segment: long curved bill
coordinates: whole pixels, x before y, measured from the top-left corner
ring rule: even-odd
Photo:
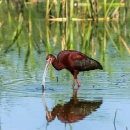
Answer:
[[[51,62],[47,61],[44,71],[42,80],[42,84],[45,89],[45,78],[49,67],[50,63]]]

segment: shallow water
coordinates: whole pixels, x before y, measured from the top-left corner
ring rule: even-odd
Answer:
[[[43,99],[42,92],[42,87],[41,85],[43,69],[45,60],[42,67],[37,70],[38,75],[36,77],[35,73],[30,74],[30,77],[27,78],[26,73],[28,73],[26,69],[24,73],[22,71],[23,68],[18,67],[20,69],[15,73],[10,71],[14,71],[9,67],[5,67],[1,65],[1,69],[3,76],[6,80],[1,83],[2,84],[0,94],[0,106],[1,111],[0,118],[0,125],[2,130],[17,130],[26,130],[33,129],[31,130],[42,129],[46,129],[50,130],[55,129],[71,129],[76,130],[81,129],[98,130],[111,129],[116,130],[128,129],[130,128],[129,119],[130,97],[130,72],[127,71],[129,68],[128,64],[130,64],[129,55],[126,55],[124,59],[115,56],[115,60],[107,67],[111,67],[111,73],[105,69],[105,67],[103,71],[98,70],[80,73],[78,77],[82,84],[80,88],[77,93],[77,97],[73,98],[73,91],[71,86],[72,80],[72,76],[65,70],[58,72],[52,68],[53,73],[57,73],[50,78],[49,74],[47,75],[46,82],[46,87],[44,91],[45,95]],[[65,104],[69,103],[72,98],[76,100],[76,104],[75,104],[73,100],[72,103],[67,109],[75,109],[71,111],[76,111],[76,106],[74,105],[78,104],[77,111],[81,109],[85,112],[79,112],[79,113],[82,118],[75,117],[76,122],[70,123],[66,123],[61,120],[59,114],[59,109],[56,115],[55,119],[50,122],[46,121],[46,112],[45,105],[42,104],[46,101],[46,106],[50,112],[59,105],[62,108],[64,108]],[[99,102],[99,106],[95,106],[92,102]],[[16,58],[15,62],[21,61],[21,58]],[[12,55],[12,52],[5,56],[8,57]],[[18,63],[16,66],[14,65],[14,69],[17,69]],[[58,83],[56,77],[58,75]],[[88,105],[91,101],[92,105]],[[115,117],[115,113],[117,110],[116,117]],[[114,124],[114,117],[116,122]],[[7,75],[9,79],[7,81]],[[84,101],[84,107],[82,107]],[[75,85],[75,90],[77,87]]]

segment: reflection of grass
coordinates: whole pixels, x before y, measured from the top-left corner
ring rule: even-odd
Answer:
[[[69,28],[64,28],[64,31],[63,31],[62,24],[60,25],[62,26],[58,26],[57,27],[58,23],[54,24],[52,24],[52,26],[49,31],[52,32],[51,30],[53,30],[54,33],[59,31],[54,31],[57,30],[58,30],[58,27],[62,27],[60,32],[66,32],[67,33],[56,34],[58,39],[61,39],[61,47],[63,42],[64,46],[65,44],[64,48],[62,47],[60,48],[67,49],[77,49],[78,44],[80,44],[79,49],[77,50],[82,50],[82,52],[86,53],[85,49],[86,51],[87,49],[87,54],[91,53],[94,56],[97,52],[96,47],[97,49],[99,45],[101,49],[103,47],[103,51],[105,53],[106,51],[108,39],[110,40],[110,41],[117,51],[117,52],[121,53],[119,48],[118,41],[120,41],[121,37],[118,36],[120,36],[117,32],[116,30],[118,30],[118,32],[120,32],[119,28],[114,27],[115,28],[111,28],[109,24],[104,24],[104,30],[102,30],[98,29],[96,25],[94,27],[91,23],[90,21],[89,25],[87,22],[86,24],[81,22],[83,24],[79,24],[80,22],[73,23],[70,22],[68,26],[67,25],[65,26]],[[125,43],[123,39],[122,41],[126,49],[129,51],[129,48],[126,42]],[[102,38],[103,40],[103,46],[98,42],[100,42],[100,38],[102,42]],[[81,35],[75,35],[75,33],[79,33]],[[56,42],[55,43],[55,47],[57,47],[58,46]],[[52,27],[56,25],[56,27],[54,28]],[[117,40],[115,40],[115,37],[117,37]],[[79,39],[78,41],[75,39]],[[64,37],[64,39],[61,38]],[[116,22],[114,23],[117,24]],[[114,24],[112,25],[113,26],[114,26]],[[55,34],[50,34],[53,35]],[[59,29],[60,30],[60,28]]]
[[[130,55],[130,48],[122,37],[123,36],[119,36],[119,37],[121,40],[124,46]]]
[[[105,26],[106,31],[112,43],[118,52],[119,52],[119,50],[116,44],[116,43],[112,37],[111,33],[110,35],[110,30],[109,32],[107,26]]]
[[[8,48],[9,50],[18,39],[21,33],[23,28],[22,23],[22,14],[20,12],[19,16],[19,20],[17,29],[14,31],[12,38],[12,43],[8,45],[10,46],[6,47],[5,53],[6,52],[8,52]]]

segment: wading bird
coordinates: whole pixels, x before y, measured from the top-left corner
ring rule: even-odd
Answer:
[[[48,68],[51,63],[55,69],[58,70],[66,69],[70,71],[74,78],[72,86],[74,89],[75,82],[77,82],[79,88],[81,85],[77,77],[78,73],[82,71],[87,71],[91,70],[100,69],[102,70],[103,68],[101,64],[97,61],[80,52],[71,50],[63,50],[65,51],[61,51],[58,55],[56,60],[56,57],[55,56],[51,54],[47,55],[46,60],[46,65],[43,76],[42,85],[45,86],[45,79]]]

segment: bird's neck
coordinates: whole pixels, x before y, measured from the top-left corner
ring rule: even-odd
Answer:
[[[55,59],[52,64],[53,66],[56,70],[60,70],[63,69],[63,66],[59,64],[59,62],[55,57]]]

